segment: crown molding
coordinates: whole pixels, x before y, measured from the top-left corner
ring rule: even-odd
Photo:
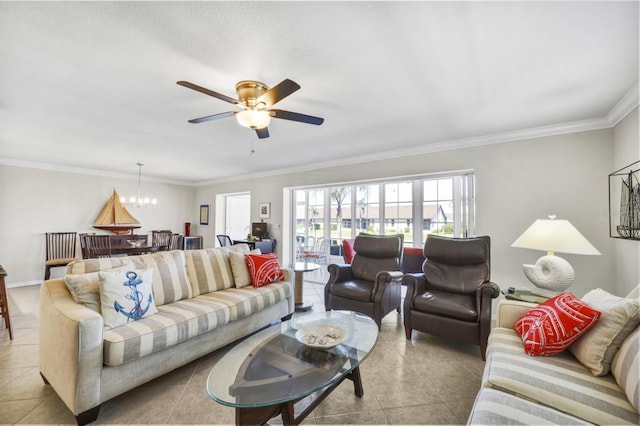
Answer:
[[[611,128],[615,126],[638,106],[640,97],[638,80],[636,82],[610,111],[606,118]]]
[[[293,173],[297,173],[326,168],[344,166],[361,163],[410,156],[502,143],[514,142],[531,139],[610,128],[614,127],[638,106],[640,98],[638,81],[637,81],[614,106],[606,116],[597,118],[557,124],[513,131],[439,142],[427,144],[421,147],[406,148],[356,156],[341,160],[333,160],[306,166],[277,169],[272,171],[249,174],[244,174],[240,177],[230,177],[199,182],[194,185],[198,187],[249,179],[257,179]]]
[[[28,168],[78,174],[117,178],[138,180],[138,174],[129,174],[117,173],[108,171],[82,168],[30,161],[18,160],[4,157],[0,157],[0,165]],[[184,181],[180,181],[151,177],[143,175],[140,181],[168,184],[172,184],[184,186],[194,186],[193,182]]]
[[[403,157],[502,143],[506,143],[551,136],[610,128],[614,127],[638,106],[640,102],[639,82],[635,83],[604,117],[538,127],[507,132],[498,133],[426,144],[421,147],[413,147],[355,156],[345,159],[314,163],[313,165],[276,169],[268,172],[263,172],[197,182],[161,179],[143,176],[144,181],[194,187],[200,187],[249,179],[257,179],[314,170]],[[0,157],[0,164],[4,165],[81,174],[137,180],[138,174],[126,174],[90,169],[18,160]]]

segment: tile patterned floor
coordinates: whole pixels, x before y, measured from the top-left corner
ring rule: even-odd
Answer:
[[[354,397],[352,384],[347,381],[340,386],[306,418],[304,424],[465,424],[479,386],[484,365],[479,355],[479,346],[461,344],[416,332],[410,342],[405,339],[401,316],[393,312],[385,317],[376,347],[361,367],[365,395],[361,398]],[[38,370],[38,305],[39,285],[8,289],[14,340],[10,341],[4,324],[0,324],[0,424],[75,424],[75,418],[51,388],[43,383]],[[205,382],[209,371],[227,349],[221,349],[103,404],[96,424],[234,424],[234,411],[211,400],[205,391]],[[305,275],[305,303],[313,303],[313,311],[323,311],[323,289],[326,278],[326,268]],[[273,419],[272,424],[281,423],[279,419]],[[300,407],[309,402],[304,400],[299,403]]]

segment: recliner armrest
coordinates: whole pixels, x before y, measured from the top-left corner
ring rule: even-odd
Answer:
[[[383,281],[387,282],[398,281],[402,280],[404,273],[401,271],[382,271],[378,273],[376,277],[376,281]]]
[[[424,273],[412,273],[410,274],[404,274],[403,278],[403,282],[407,285],[407,291],[405,297],[405,305],[411,302],[414,297],[418,294],[423,294],[426,290],[426,279]]]
[[[330,276],[328,280],[327,285],[337,282],[341,282],[353,279],[353,275],[351,265],[347,264],[329,264],[328,269]]]

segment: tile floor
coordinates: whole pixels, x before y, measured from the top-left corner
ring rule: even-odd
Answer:
[[[412,341],[406,341],[401,316],[394,312],[385,317],[376,347],[361,367],[365,395],[360,399],[354,396],[352,383],[346,381],[307,417],[305,424],[465,424],[479,386],[484,365],[479,355],[479,346],[460,344],[415,332]],[[14,340],[10,341],[4,324],[0,324],[0,424],[75,424],[75,418],[51,388],[43,383],[38,371],[38,305],[39,285],[8,289]],[[211,368],[227,349],[223,348],[170,373],[111,400],[103,404],[96,424],[234,424],[234,411],[211,400],[206,393],[205,382]],[[305,303],[313,303],[313,311],[323,311],[323,293],[326,271],[324,267],[319,271],[305,274]],[[280,419],[273,419],[272,424],[280,423]]]

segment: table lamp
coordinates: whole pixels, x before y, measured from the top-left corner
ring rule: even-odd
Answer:
[[[510,246],[522,248],[547,251],[547,255],[538,259],[535,265],[523,265],[524,275],[537,287],[531,292],[546,297],[552,297],[567,290],[573,282],[575,277],[574,268],[564,259],[554,255],[554,252],[571,254],[594,255],[602,254],[567,220],[556,220],[554,215],[549,215],[549,219],[538,219]]]

